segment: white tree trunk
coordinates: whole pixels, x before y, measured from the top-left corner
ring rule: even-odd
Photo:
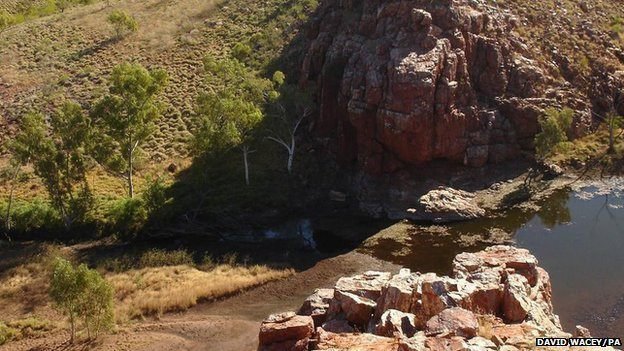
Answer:
[[[296,144],[295,139],[293,134],[293,136],[291,139],[291,143],[289,148],[287,148],[288,150],[288,158],[287,169],[289,174],[293,173],[292,172],[292,168],[294,157]]]
[[[128,163],[128,172],[127,176],[128,182],[128,189],[129,193],[128,193],[130,198],[133,198],[134,194],[133,177],[133,166],[132,151],[129,152]]]
[[[249,177],[249,168],[248,159],[249,149],[247,146],[243,146],[242,151],[243,151],[243,155],[245,172],[245,181],[247,186],[251,185],[250,184]]]
[[[287,143],[284,139],[277,137],[268,137],[267,139],[271,140],[281,145],[286,149],[288,153],[287,166],[287,170],[290,175],[292,172],[292,167],[294,159],[296,148],[296,141],[295,137],[298,129],[305,117],[309,116],[309,112],[307,109],[299,119],[298,119],[290,132],[290,143]]]

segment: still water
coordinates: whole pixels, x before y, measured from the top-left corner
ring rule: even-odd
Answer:
[[[576,324],[586,325],[598,336],[624,336],[624,198],[616,191],[605,194],[597,194],[596,188],[589,188],[582,192],[563,193],[555,195],[556,199],[548,201],[545,206],[557,201],[551,209],[556,208],[558,215],[544,218],[538,214],[516,231],[515,240],[518,246],[528,248],[539,260],[541,265],[550,273],[553,284],[553,295],[555,310],[560,316],[565,328],[569,330]]]
[[[422,234],[423,227],[416,227],[406,240],[394,240],[390,237],[378,240],[370,252],[379,258],[389,260],[421,272],[432,271],[444,274],[450,273],[452,259],[459,252],[480,250],[489,245],[485,243],[467,244],[458,244],[460,237],[472,236],[491,237],[493,233],[506,233],[512,244],[528,249],[538,258],[539,262],[550,274],[553,285],[553,299],[556,313],[560,316],[565,330],[571,331],[577,323],[589,327],[595,336],[624,337],[624,199],[621,184],[613,183],[608,188],[591,186],[573,190],[561,190],[542,202],[539,210],[528,211],[514,210],[499,218],[475,221],[457,224],[443,228],[446,235]]]

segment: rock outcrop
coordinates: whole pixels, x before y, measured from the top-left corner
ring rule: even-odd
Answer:
[[[366,174],[375,175],[387,174],[424,165],[433,160],[441,159],[476,167],[518,157],[523,150],[533,150],[533,136],[539,131],[538,118],[546,107],[570,106],[576,110],[571,136],[587,133],[592,120],[589,101],[582,94],[548,75],[551,63],[541,61],[522,40],[512,33],[518,22],[513,16],[494,10],[481,1],[455,0],[432,1],[426,0],[383,1],[377,0],[342,1],[330,0],[322,2],[307,32],[309,43],[302,70],[302,84],[312,81],[317,82],[320,111],[314,126],[318,135],[329,140],[338,160],[345,165],[355,165]]]
[[[554,314],[551,299],[551,287],[548,273],[537,265],[537,259],[526,250],[507,246],[494,246],[480,252],[458,254],[454,260],[452,277],[415,273],[403,268],[397,275],[379,272],[368,272],[362,275],[340,279],[334,288],[331,299],[326,298],[330,290],[317,291],[305,301],[299,313],[304,316],[296,316],[292,313],[271,316],[262,323],[259,337],[260,343],[259,350],[331,350],[406,351],[445,350],[514,350],[529,349],[535,345],[535,337],[573,337],[562,330],[558,316]],[[580,337],[589,337],[589,330],[578,325],[574,335]],[[327,311],[324,322],[317,324],[318,310]],[[311,325],[314,319],[314,331]]]
[[[475,194],[460,190],[445,187],[441,187],[427,193],[420,198],[416,207],[407,210],[406,218],[412,220],[425,220],[437,223],[442,223],[469,220],[486,216],[485,210],[478,205],[475,200]]]

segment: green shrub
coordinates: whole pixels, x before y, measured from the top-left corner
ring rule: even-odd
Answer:
[[[112,328],[114,322],[113,307],[113,288],[97,271],[89,269],[84,263],[75,268],[69,261],[58,257],[54,263],[50,286],[50,295],[58,309],[69,317],[71,329],[71,342],[75,340],[77,321],[81,321],[87,330],[89,338],[93,336],[97,337],[100,331]]]
[[[1,322],[0,323],[0,345],[2,345],[10,341],[17,335],[18,331],[13,328],[9,327],[5,324]]]
[[[560,144],[568,141],[567,130],[571,127],[574,111],[568,107],[561,110],[550,108],[546,110],[546,111],[544,116],[538,120],[542,131],[535,136],[535,142],[536,152],[539,157],[544,158],[551,154],[554,149]]]
[[[134,17],[128,13],[122,10],[114,10],[108,15],[107,20],[113,27],[117,38],[120,38],[125,35],[132,32],[136,32],[138,29],[138,23]]]
[[[148,212],[142,200],[133,198],[125,198],[114,203],[107,217],[108,217],[107,221],[111,228],[122,238],[130,239],[136,236],[142,229],[146,223],[148,218]]]
[[[232,49],[232,56],[240,61],[244,61],[251,54],[252,50],[250,46],[240,42],[237,42]]]
[[[18,23],[22,21],[23,21],[23,19],[16,15],[10,13],[5,10],[0,10],[0,30],[1,30],[10,26]]]
[[[168,199],[166,194],[167,190],[167,187],[160,177],[155,179],[148,179],[148,184],[142,196],[143,200],[148,211],[152,214],[160,210],[166,203]]]
[[[272,77],[272,80],[278,87],[283,85],[285,82],[286,78],[285,74],[281,71],[277,70],[279,71],[275,71]]]
[[[14,202],[12,208],[10,215],[11,227],[13,231],[20,233],[30,232],[36,230],[44,228],[55,228],[60,226],[60,219],[55,209],[48,203],[39,199],[38,199],[30,201],[18,202]],[[0,212],[2,215],[3,225],[6,225],[6,212],[8,204],[4,202],[0,204]]]
[[[624,33],[624,17],[622,17],[616,16],[618,17],[613,17],[611,23],[610,27],[612,31],[619,34]]]

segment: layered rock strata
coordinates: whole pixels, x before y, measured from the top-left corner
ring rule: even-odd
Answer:
[[[327,0],[321,4],[307,31],[309,42],[302,70],[302,83],[317,82],[320,111],[314,126],[318,135],[325,138],[342,164],[353,165],[369,175],[391,174],[400,170],[423,166],[434,160],[441,159],[476,167],[515,158],[525,150],[532,151],[534,135],[539,131],[538,118],[546,108],[568,106],[577,111],[571,132],[572,136],[586,133],[591,123],[590,103],[583,95],[561,81],[549,76],[551,62],[544,62],[512,32],[519,22],[511,15],[493,10],[483,2],[463,0],[410,0],[392,1],[370,0]]]
[[[458,254],[454,260],[452,277],[417,273],[404,269],[395,275],[385,272],[367,272],[363,274],[339,279],[334,288],[318,290],[306,300],[297,315],[293,312],[271,316],[261,324],[259,351],[278,350],[328,350],[413,351],[436,350],[522,350],[534,348],[536,337],[573,337],[563,331],[558,317],[553,311],[551,287],[548,273],[538,265],[537,259],[526,250],[507,246],[494,246],[480,252]],[[590,331],[579,326],[573,336],[588,337]]]

